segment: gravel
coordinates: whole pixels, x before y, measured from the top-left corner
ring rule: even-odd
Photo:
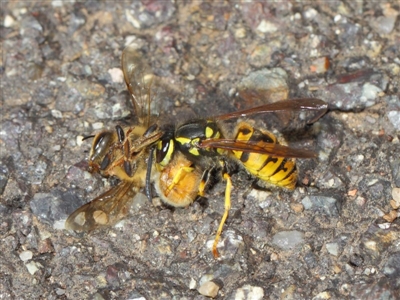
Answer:
[[[0,132],[0,299],[203,299],[210,296],[220,299],[397,299],[400,292],[400,220],[399,215],[400,161],[400,58],[399,4],[392,2],[349,2],[297,3],[223,2],[141,1],[111,3],[106,1],[67,2],[55,1],[2,1],[3,17],[0,70],[1,107]],[[284,126],[270,129],[282,134],[292,147],[315,149],[318,159],[298,159],[299,183],[294,193],[270,187],[263,189],[242,170],[233,173],[232,207],[218,247],[221,257],[214,260],[210,249],[224,208],[224,184],[215,179],[204,203],[197,202],[185,209],[172,209],[161,204],[157,197],[150,203],[141,192],[135,198],[127,216],[114,226],[82,235],[64,230],[65,219],[75,209],[114,185],[115,181],[88,172],[87,158],[91,143],[80,139],[104,128],[115,128],[115,124],[132,124],[136,116],[121,78],[120,59],[124,46],[131,43],[143,50],[155,74],[166,79],[165,91],[155,96],[163,116],[181,123],[195,116],[211,116],[287,97],[319,97],[328,103],[330,111],[313,126],[304,126],[309,114],[279,116]],[[278,126],[277,118],[271,115],[254,121],[261,126]]]

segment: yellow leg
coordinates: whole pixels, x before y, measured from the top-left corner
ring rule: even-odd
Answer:
[[[168,196],[168,195],[171,191],[182,179],[185,175],[187,173],[189,173],[193,171],[195,169],[191,167],[181,167],[178,172],[174,177],[171,183],[168,187],[166,191],[165,190],[165,195]]]
[[[229,174],[225,173],[224,172],[223,177],[226,181],[225,200],[225,210],[222,218],[219,225],[218,231],[217,231],[212,250],[214,257],[214,258],[218,258],[219,254],[217,248],[218,242],[220,238],[224,224],[228,216],[230,208],[231,208],[231,203],[230,199],[231,193],[232,183]]]

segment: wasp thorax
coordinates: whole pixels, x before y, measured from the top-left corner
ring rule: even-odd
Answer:
[[[179,147],[182,152],[187,155],[198,156],[213,156],[217,155],[216,150],[214,149],[208,149],[200,148],[199,146],[201,142],[207,139],[214,139],[221,138],[222,135],[216,122],[209,120],[200,119],[189,123],[187,123],[178,127],[175,133],[175,140],[179,143]]]

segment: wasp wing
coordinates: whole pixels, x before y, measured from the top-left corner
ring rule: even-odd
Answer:
[[[226,139],[204,139],[199,145],[200,148],[219,148],[234,151],[252,152],[276,156],[280,157],[297,158],[316,158],[316,153],[312,151],[303,149],[299,149],[293,148],[279,144],[273,143],[267,143],[261,147],[255,142],[250,141],[242,142],[236,140]]]
[[[301,98],[297,99],[284,100],[279,101],[248,109],[233,112],[214,117],[214,119],[219,120],[227,120],[235,118],[253,116],[253,115],[262,114],[273,112],[286,111],[314,111],[315,113],[311,119],[307,120],[308,125],[316,121],[325,114],[328,108],[327,103],[319,99],[315,98]]]
[[[138,191],[135,182],[121,181],[119,184],[113,187],[90,202],[80,207],[71,214],[66,221],[65,229],[77,231],[91,231],[97,228],[114,224],[127,214],[128,210],[128,202],[135,196]]]

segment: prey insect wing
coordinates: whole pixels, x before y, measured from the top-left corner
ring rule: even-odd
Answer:
[[[151,93],[152,81],[153,76],[149,66],[138,51],[132,47],[127,47],[123,52],[121,60],[122,67],[125,83],[130,94],[135,111],[137,116],[141,122],[145,122],[149,125]]]
[[[120,183],[112,188],[76,210],[70,215],[66,221],[66,229],[77,231],[91,231],[99,227],[112,225],[126,215],[128,210],[127,204],[136,194],[139,191],[134,182],[122,181]]]

